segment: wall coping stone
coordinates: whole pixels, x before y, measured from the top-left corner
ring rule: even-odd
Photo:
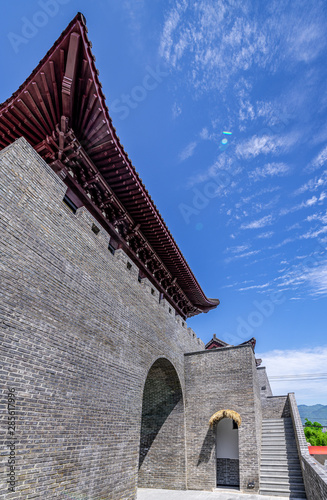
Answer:
[[[189,353],[184,353],[184,356],[189,356],[201,354],[205,354],[214,353],[218,351],[223,351],[235,349],[250,348],[251,348],[252,351],[252,347],[249,345],[246,345],[242,346],[236,346],[226,347],[211,349],[205,349],[201,351],[197,351]]]

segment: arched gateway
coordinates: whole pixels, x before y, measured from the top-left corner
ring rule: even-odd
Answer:
[[[169,483],[171,488],[185,488],[185,444],[184,421],[184,406],[182,390],[178,375],[172,363],[164,358],[160,358],[153,364],[148,373],[144,388],[143,396],[141,430],[139,464],[139,470],[138,487],[166,487]]]
[[[238,429],[241,424],[241,417],[237,412],[230,410],[220,410],[211,417],[210,422],[210,426],[215,427],[216,441],[216,460],[217,486],[230,486],[239,487],[240,483],[239,472],[239,448]]]

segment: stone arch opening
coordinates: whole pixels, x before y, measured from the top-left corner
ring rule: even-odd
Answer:
[[[241,418],[239,414],[230,410],[222,410],[212,416],[210,420],[211,425],[215,426],[216,442],[216,468],[217,486],[240,487],[239,468],[239,446],[238,429],[241,424]]]
[[[178,375],[172,363],[164,358],[159,358],[151,367],[148,373],[144,388],[143,396],[141,428],[139,463],[138,486],[143,487],[181,489],[186,488],[185,479],[185,445],[184,422],[184,407],[182,390]]]

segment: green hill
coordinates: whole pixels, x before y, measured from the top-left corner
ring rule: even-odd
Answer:
[[[327,426],[327,406],[326,406],[318,404],[309,406],[305,405],[299,405],[298,407],[301,418],[303,425],[305,422],[305,418],[307,418],[312,422],[316,421],[323,425],[323,426]]]

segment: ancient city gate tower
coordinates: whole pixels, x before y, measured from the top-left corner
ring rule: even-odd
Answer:
[[[261,413],[260,394],[253,348],[250,344],[205,350],[202,341],[184,324],[187,317],[215,308],[220,302],[205,296],[119,141],[111,121],[99,80],[83,16],[78,14],[22,86],[0,107],[0,148],[1,176],[0,217],[1,285],[0,326],[5,351],[2,361],[3,398],[7,398],[7,389],[14,389],[16,400],[15,452],[17,461],[11,475],[15,490],[9,498],[75,498],[123,500],[135,498],[137,485],[154,487],[210,489],[216,486],[216,430],[209,425],[210,416],[227,407],[241,416],[242,424],[238,430],[238,468],[240,488],[244,491],[251,483],[258,492],[260,455]]]

